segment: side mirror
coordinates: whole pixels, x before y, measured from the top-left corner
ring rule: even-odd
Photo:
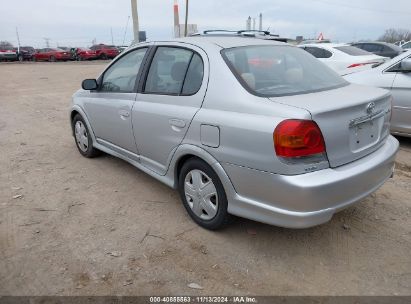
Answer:
[[[84,80],[83,80],[82,84],[82,88],[85,90],[95,90],[99,87],[98,86],[96,79],[86,79]]]
[[[411,72],[411,58],[406,58],[408,59],[404,59],[401,63],[401,71],[404,72]]]

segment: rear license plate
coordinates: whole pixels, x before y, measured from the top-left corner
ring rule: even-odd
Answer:
[[[351,151],[356,152],[363,150],[367,148],[376,144],[380,139],[380,135],[382,127],[383,121],[383,117],[379,117],[372,120],[361,123],[351,127],[350,130],[350,143]]]

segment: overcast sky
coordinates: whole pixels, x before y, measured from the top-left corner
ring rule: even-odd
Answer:
[[[189,23],[197,23],[200,30],[217,28],[222,29],[243,29],[248,16],[257,17],[260,11],[263,15],[263,27],[283,36],[294,38],[299,35],[309,38],[316,37],[321,31],[326,38],[341,42],[347,42],[363,39],[377,39],[388,27],[411,29],[411,0],[397,0],[393,1],[381,0],[247,0],[190,0],[190,10]],[[94,38],[100,43],[111,43],[111,27],[114,38],[114,43],[118,45],[123,43],[127,20],[131,13],[130,0],[20,0],[16,1],[2,1],[0,12],[0,40],[7,40],[17,45],[16,27],[18,27],[21,43],[38,47],[45,47],[44,36],[51,39],[50,46],[88,46]],[[150,40],[171,38],[173,31],[173,0],[138,0],[140,24],[141,30],[145,30]],[[132,36],[132,28],[130,20],[124,44],[130,43]],[[180,0],[180,23],[184,20],[185,0]]]

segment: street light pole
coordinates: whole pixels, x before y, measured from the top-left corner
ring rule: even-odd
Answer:
[[[186,0],[186,8],[185,23],[185,37],[189,36],[188,35],[188,12],[189,0]]]
[[[131,0],[132,15],[133,21],[134,42],[134,43],[138,43],[139,41],[139,24],[138,15],[137,0]]]

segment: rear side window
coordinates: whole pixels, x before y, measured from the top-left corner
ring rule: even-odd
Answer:
[[[367,51],[370,52],[381,52],[383,48],[381,45],[375,44],[364,44],[362,48],[362,49]]]
[[[200,57],[201,65],[198,61],[198,57],[196,60],[193,52],[187,49],[172,47],[159,47],[156,52],[152,61],[148,74],[144,90],[145,93],[160,94],[174,95],[189,94],[197,90],[201,85],[203,65]],[[188,77],[185,85],[184,82],[187,75]],[[199,69],[201,69],[200,76],[199,73]]]
[[[191,60],[185,79],[182,91],[183,96],[184,95],[192,95],[196,93],[200,88],[202,83],[204,71],[204,67],[203,62],[201,58],[198,54],[194,54]]]
[[[328,58],[332,57],[332,53],[329,51],[321,48],[313,47],[307,47],[304,49],[315,57],[318,58]]]
[[[351,56],[359,56],[370,55],[370,53],[359,48],[352,46],[340,46],[334,48],[342,52]]]

